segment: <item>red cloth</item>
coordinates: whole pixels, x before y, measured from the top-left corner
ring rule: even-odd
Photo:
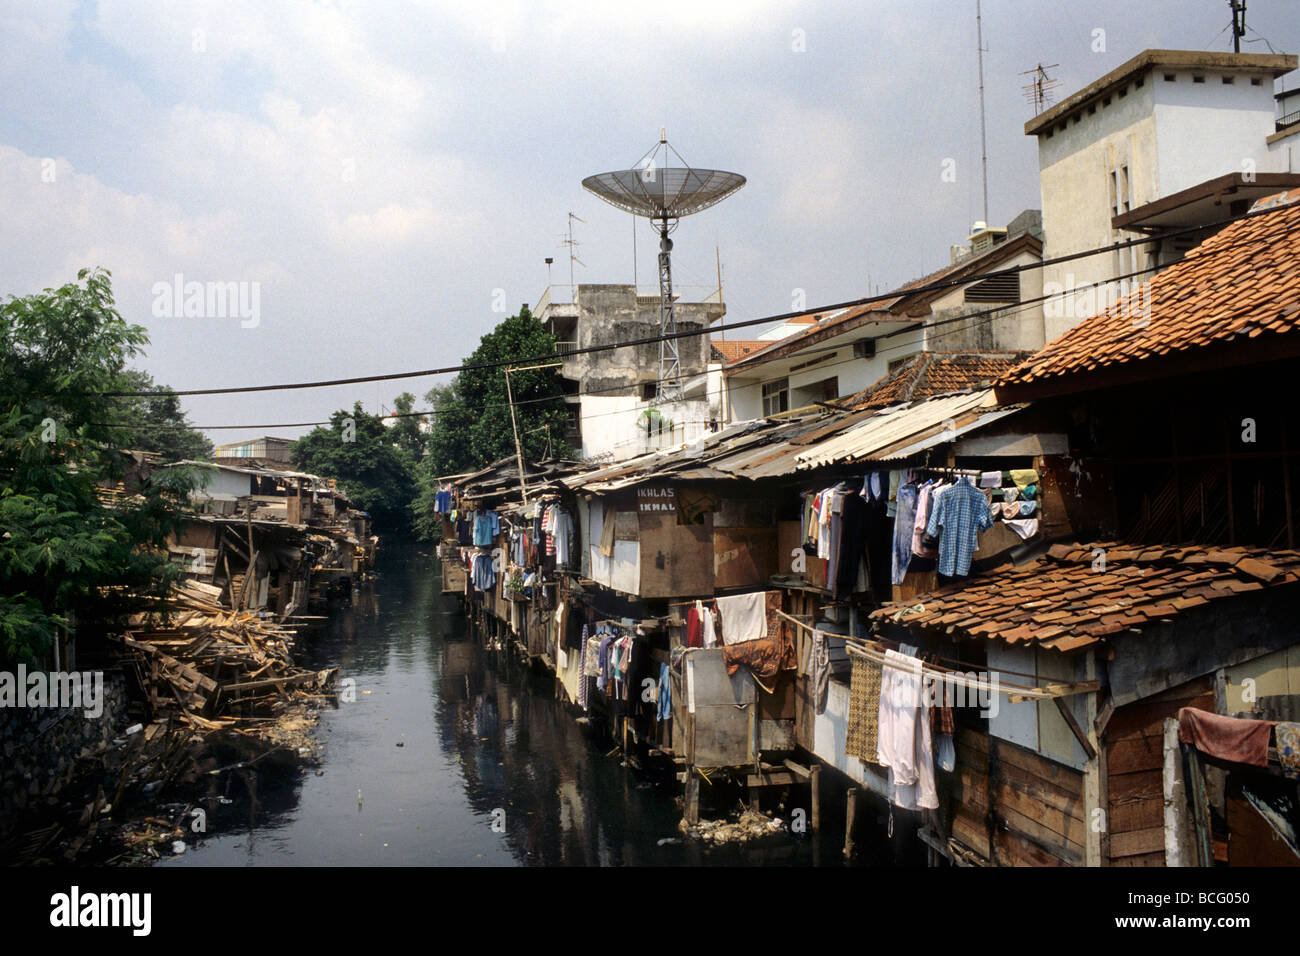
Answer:
[[[702,637],[701,616],[693,604],[688,611],[686,619],[686,646],[694,648],[702,647]]]
[[[1197,749],[1211,756],[1227,761],[1262,767],[1267,766],[1267,753],[1271,730],[1276,722],[1223,716],[1194,708],[1185,708],[1178,711],[1180,742],[1196,745]]]

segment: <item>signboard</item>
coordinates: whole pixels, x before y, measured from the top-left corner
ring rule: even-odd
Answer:
[[[643,487],[637,488],[638,511],[644,513],[676,513],[676,490],[671,487]]]

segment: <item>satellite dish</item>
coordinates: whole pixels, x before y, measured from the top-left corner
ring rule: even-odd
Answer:
[[[659,381],[656,401],[669,402],[681,401],[682,387],[672,294],[670,255],[672,244],[669,235],[679,219],[713,206],[745,185],[747,179],[739,174],[720,170],[691,168],[669,144],[662,129],[661,138],[632,168],[593,175],[582,180],[583,187],[619,209],[649,219],[657,225],[661,235],[659,259],[661,329]]]

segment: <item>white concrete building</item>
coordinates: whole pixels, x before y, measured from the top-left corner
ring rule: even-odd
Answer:
[[[1042,259],[1036,210],[1021,214],[1006,229],[991,229],[981,222],[969,237],[970,244],[954,247],[950,266],[909,283],[879,301],[856,307],[801,316],[778,326],[779,337],[732,341],[713,340],[716,355],[725,361],[727,422],[766,417],[821,402],[830,403],[872,386],[921,351],[1030,351],[1044,345],[1039,269],[961,283],[962,279],[1019,266],[1033,266]],[[926,291],[924,287],[951,281],[951,287]]]
[[[1139,210],[1160,211],[1152,204],[1182,195],[1183,223],[1188,221],[1187,203],[1208,196],[1210,202],[1199,207],[1200,222],[1213,222],[1230,215],[1230,203],[1223,203],[1226,188],[1247,207],[1260,190],[1277,189],[1272,176],[1296,172],[1295,134],[1279,135],[1273,83],[1297,65],[1297,56],[1148,49],[1029,121],[1024,131],[1038,139],[1045,260],[1169,230],[1177,221],[1147,222]],[[1207,235],[1198,234],[1115,250],[1043,268],[1045,294],[1063,290],[1066,294],[1045,304],[1046,337],[1050,341],[1148,278],[1149,272],[1117,282],[1118,277],[1169,264]]]
[[[554,336],[570,411],[570,425],[565,438],[589,461],[619,460],[692,441],[723,423],[721,362],[711,361],[707,332],[677,340],[684,382],[682,401],[666,405],[657,401],[659,343],[577,355],[575,349],[654,337],[660,333],[660,296],[640,294],[634,285],[579,284],[569,297],[567,287],[549,287],[533,312]],[[674,308],[678,331],[705,330],[726,314],[719,289],[699,302],[675,301]]]

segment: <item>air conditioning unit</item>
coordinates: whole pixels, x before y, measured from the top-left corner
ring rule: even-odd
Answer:
[[[874,357],[876,353],[876,344],[875,339],[867,338],[853,342],[853,353],[855,358],[869,359]]]

